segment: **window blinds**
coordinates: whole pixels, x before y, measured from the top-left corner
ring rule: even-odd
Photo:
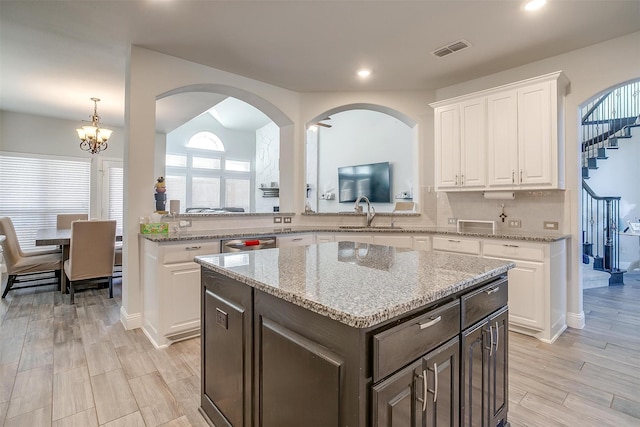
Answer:
[[[7,216],[12,219],[22,250],[35,249],[36,229],[56,226],[56,215],[60,213],[89,213],[90,197],[90,160],[26,154],[0,153],[0,216]]]

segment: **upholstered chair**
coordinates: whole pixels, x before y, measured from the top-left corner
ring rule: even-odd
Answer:
[[[109,298],[113,297],[112,283],[114,266],[116,233],[116,220],[92,220],[90,221],[73,221],[71,227],[71,234],[69,258],[64,264],[64,270],[69,280],[70,301],[74,305],[75,290],[80,286],[95,284],[98,279],[108,279],[109,291]]]
[[[88,220],[88,214],[84,213],[74,213],[70,214],[57,214],[57,229],[71,229],[71,223],[76,220]]]
[[[8,276],[7,284],[2,294],[2,298],[5,298],[9,290],[56,284],[60,287],[62,260],[61,252],[48,250],[38,251],[22,251],[17,237],[13,223],[9,217],[0,217],[0,234],[6,236],[6,240],[2,243],[3,249],[3,254]],[[43,277],[43,273],[49,272],[53,273],[53,277]],[[13,286],[22,283],[32,283],[29,285]]]

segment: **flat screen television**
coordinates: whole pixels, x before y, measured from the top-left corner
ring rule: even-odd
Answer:
[[[370,202],[386,203],[390,203],[390,166],[389,162],[377,163],[340,167],[338,169],[339,202],[355,202],[358,197],[363,195],[367,197]]]

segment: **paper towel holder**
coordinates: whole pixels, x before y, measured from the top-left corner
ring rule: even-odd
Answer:
[[[483,194],[484,199],[497,200],[511,200],[515,199],[515,192],[511,191],[484,191]]]

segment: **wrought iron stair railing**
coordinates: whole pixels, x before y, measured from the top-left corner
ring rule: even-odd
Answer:
[[[609,285],[622,284],[624,271],[620,270],[620,244],[618,231],[620,196],[598,196],[583,179],[582,184],[582,219],[583,241],[583,263],[589,264],[589,257],[593,257],[593,268],[610,273]]]
[[[582,136],[582,178],[589,179],[589,170],[597,169],[598,160],[607,159],[606,149],[618,149],[618,139],[631,137],[631,129],[640,126],[640,81],[636,81],[607,92],[595,99],[583,108],[581,112]]]

